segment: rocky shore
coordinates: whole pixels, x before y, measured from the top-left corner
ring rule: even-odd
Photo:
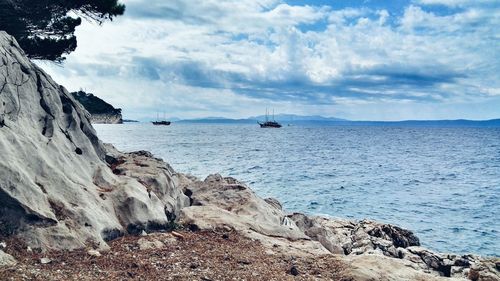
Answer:
[[[121,113],[119,114],[91,114],[91,115],[90,119],[92,124],[122,124],[123,122],[122,118]]]
[[[70,279],[94,280],[100,277],[115,280],[130,278],[147,279],[153,276],[166,280],[225,280],[229,279],[262,280],[266,276],[275,280],[500,280],[500,259],[475,256],[435,253],[420,246],[419,239],[410,231],[391,225],[366,220],[356,221],[323,218],[284,211],[278,200],[260,198],[249,187],[235,179],[214,175],[202,180],[176,172],[166,163],[147,152],[122,153],[100,141],[91,125],[90,114],[62,87],[27,59],[15,40],[4,32],[0,32],[0,154],[3,158],[0,162],[0,279],[27,280],[63,280],[64,276]]]
[[[120,108],[115,108],[110,104],[106,102],[98,97],[90,93],[88,93],[81,91],[76,92],[72,92],[71,94],[77,101],[81,103],[86,110],[90,113],[90,120],[92,124],[122,124],[123,122],[122,116]]]

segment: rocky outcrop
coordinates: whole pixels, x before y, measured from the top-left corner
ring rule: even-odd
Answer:
[[[483,280],[499,280],[500,274],[498,267],[500,259],[488,258],[471,255],[462,255],[440,254],[421,247],[419,240],[411,231],[392,225],[380,223],[368,220],[356,221],[309,216],[298,213],[288,215],[283,211],[279,202],[274,199],[261,199],[242,183],[232,178],[224,178],[219,175],[212,175],[203,181],[181,176],[180,186],[190,198],[191,206],[181,210],[178,222],[189,226],[192,230],[226,228],[234,229],[250,238],[258,240],[269,247],[272,251],[294,255],[319,255],[327,253],[342,255],[350,265],[351,274],[355,280],[436,280],[447,277],[458,279]]]
[[[348,270],[353,280],[438,280],[446,278],[477,280],[499,280],[500,260],[469,255],[438,254],[420,247],[418,238],[409,231],[398,227],[366,220],[361,222],[336,219],[329,219],[298,214],[287,214],[276,199],[261,199],[246,185],[234,179],[213,174],[202,181],[192,177],[175,173],[170,166],[147,152],[122,153],[100,142],[90,124],[90,115],[64,88],[58,85],[45,73],[27,59],[13,38],[0,31],[0,154],[3,158],[0,162],[0,237],[18,236],[33,250],[89,248],[88,255],[98,256],[100,252],[91,250],[107,248],[107,242],[125,234],[141,235],[145,232],[167,230],[180,225],[194,231],[202,229],[233,231],[265,246],[267,255],[279,254],[291,257],[304,256],[320,257],[336,255],[349,264]],[[164,247],[166,242],[159,243],[143,240],[142,247],[147,250]],[[5,266],[14,265],[15,261],[1,249],[0,262]]]
[[[245,185],[232,178],[224,178],[219,175],[212,175],[202,181],[184,176],[180,181],[179,186],[190,199],[192,206],[181,209],[177,222],[193,230],[206,229],[233,229],[250,238],[255,239],[266,245],[275,252],[283,252],[295,255],[309,254],[320,255],[330,253],[319,243],[312,240],[300,230],[294,222],[288,218],[278,202],[272,199],[265,200],[259,197],[249,188]]]
[[[3,158],[0,162],[0,236],[16,235],[23,238],[33,248],[50,248],[69,249],[87,246],[106,247],[106,241],[127,233],[135,233],[147,230],[167,229],[172,219],[171,215],[189,201],[175,186],[172,171],[166,164],[158,160],[137,154],[122,154],[105,147],[99,140],[90,123],[90,116],[83,108],[63,87],[58,85],[43,71],[27,59],[15,40],[4,32],[0,32],[0,154]],[[121,173],[113,174],[115,169],[121,169]]]
[[[90,119],[91,123],[96,124],[123,124],[122,116],[120,108],[115,108],[110,104],[90,93],[87,93],[83,91],[79,91],[77,92],[72,92],[71,94],[78,102],[82,104],[85,109],[90,113]]]
[[[299,227],[306,235],[319,242],[331,252],[337,254],[356,254],[365,253],[368,251],[377,251],[385,255],[393,257],[399,257],[398,248],[406,248],[410,246],[420,246],[419,239],[410,231],[388,224],[382,224],[368,220],[357,222],[339,219],[330,219],[319,217],[311,217],[300,213],[296,213],[289,216]]]

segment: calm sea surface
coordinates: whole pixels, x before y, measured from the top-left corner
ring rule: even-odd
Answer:
[[[100,138],[124,151],[148,150],[170,163],[177,171],[191,174],[203,178],[212,173],[235,177],[251,186],[260,196],[278,198],[287,210],[357,219],[370,218],[399,225],[415,231],[424,246],[442,252],[475,253],[500,257],[500,128],[442,128],[402,127],[292,126],[279,129],[262,129],[254,125],[208,125],[174,124],[170,126],[155,126],[144,123],[119,125],[94,125]]]

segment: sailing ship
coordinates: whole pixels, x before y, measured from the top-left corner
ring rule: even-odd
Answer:
[[[167,126],[171,124],[171,122],[170,121],[162,120],[158,120],[158,112],[157,115],[156,121],[151,122],[154,124],[152,125],[162,125]]]
[[[166,121],[162,120],[163,121],[154,121],[152,122],[154,126],[155,125],[167,125],[167,126],[171,124],[171,123],[170,121]]]
[[[267,108],[266,109],[266,116],[265,114],[266,121],[263,123],[258,122],[261,128],[281,128],[282,126],[282,125],[275,121],[274,116],[274,110],[273,108],[272,120],[273,121],[269,120],[269,116]]]

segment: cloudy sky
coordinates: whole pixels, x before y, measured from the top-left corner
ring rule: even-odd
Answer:
[[[141,119],[155,118],[157,111],[172,117],[190,118],[211,116],[244,117],[264,114],[266,106],[280,113],[333,116],[357,120],[450,119],[462,118],[475,119],[500,118],[500,2],[496,0],[402,0],[392,1],[358,0],[168,0],[123,0],[127,7],[126,15],[100,26],[86,22],[77,30],[78,50],[68,56],[63,66],[39,62],[43,68],[70,91],[82,88],[122,108],[126,118]]]

